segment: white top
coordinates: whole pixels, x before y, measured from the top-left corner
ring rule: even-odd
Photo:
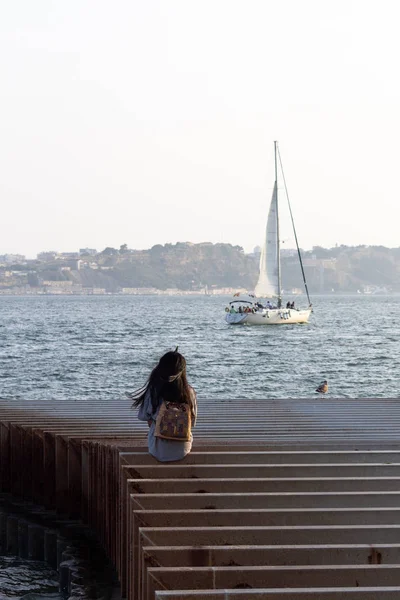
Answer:
[[[189,441],[175,440],[168,440],[156,437],[154,436],[155,428],[155,422],[162,402],[162,398],[158,398],[156,411],[154,413],[151,398],[151,394],[147,390],[143,403],[139,408],[138,419],[144,421],[152,421],[148,434],[148,445],[149,453],[161,462],[165,462],[182,460],[191,450],[193,439],[192,434]],[[196,425],[197,411],[197,406],[196,393],[191,386],[192,402],[193,407],[192,414],[192,427]]]

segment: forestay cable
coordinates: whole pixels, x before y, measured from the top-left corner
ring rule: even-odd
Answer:
[[[303,279],[304,284],[308,300],[310,306],[312,305],[311,302],[308,290],[301,254],[298,242],[296,230],[290,202],[287,187],[284,173],[281,158],[279,147],[277,149],[278,151],[279,161],[286,194],[292,223],[296,244],[298,255],[302,273]]]

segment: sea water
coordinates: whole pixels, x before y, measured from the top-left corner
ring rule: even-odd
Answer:
[[[43,562],[26,560],[13,556],[0,556],[0,600],[5,600],[23,598],[26,600],[62,600],[62,596],[58,592],[58,574]]]
[[[51,402],[62,402],[66,397],[82,400],[89,398],[113,399],[142,385],[161,354],[177,346],[187,359],[189,379],[201,398],[296,398],[313,396],[316,385],[323,379],[328,379],[330,397],[400,397],[400,388],[397,375],[400,365],[400,296],[320,296],[313,299],[313,313],[307,325],[258,326],[226,325],[224,309],[230,298],[218,296],[42,296],[0,297],[0,397],[10,399],[47,399]],[[306,306],[305,297],[295,298],[296,304]]]

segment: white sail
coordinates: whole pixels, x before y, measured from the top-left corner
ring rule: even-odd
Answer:
[[[270,297],[279,295],[278,268],[278,229],[277,206],[277,182],[275,181],[268,217],[267,223],[265,240],[262,249],[260,258],[259,277],[255,290],[255,294],[260,297]]]

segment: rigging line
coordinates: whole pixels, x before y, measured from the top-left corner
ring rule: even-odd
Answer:
[[[296,244],[300,264],[305,288],[309,304],[311,307],[311,302],[308,290],[302,259],[297,236],[293,215],[289,198],[282,162],[280,152],[278,146],[278,154],[284,185],[290,213]]]

